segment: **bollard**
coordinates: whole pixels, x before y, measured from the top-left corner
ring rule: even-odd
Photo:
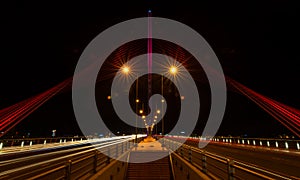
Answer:
[[[0,151],[3,147],[3,142],[1,142],[0,145]]]
[[[276,140],[275,145],[277,149],[278,147],[278,142]]]
[[[260,141],[260,146],[262,146],[262,141]]]
[[[66,139],[64,139],[64,143],[66,143]]]
[[[46,140],[44,140],[44,145],[46,145]]]
[[[248,146],[250,143],[250,141],[248,139],[247,142]]]
[[[29,146],[32,146],[32,142],[31,140]]]
[[[232,160],[227,159],[228,171],[228,179],[230,180],[234,180],[234,175],[235,171],[234,166],[234,161]]]
[[[267,146],[270,147],[270,144],[268,140],[267,142]]]
[[[255,140],[253,140],[253,144],[255,147],[256,143]]]
[[[59,143],[61,144],[62,143],[62,139],[60,139]]]
[[[82,141],[82,138],[79,140]]]
[[[287,142],[285,142],[285,148],[288,149],[289,147]]]
[[[297,144],[297,148],[299,151],[300,147],[299,143],[297,143]]]
[[[21,147],[24,147],[24,141],[21,142]]]
[[[74,141],[72,137],[71,141],[73,142]]]
[[[242,140],[242,144],[244,144],[244,140]]]
[[[239,145],[240,141],[240,140],[237,141]]]
[[[66,165],[66,169],[65,178],[66,180],[70,180],[71,178],[71,169],[72,161],[70,160],[68,161],[67,161]]]

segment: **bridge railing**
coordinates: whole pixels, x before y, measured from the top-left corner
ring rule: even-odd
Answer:
[[[6,179],[10,177],[17,179],[75,179],[84,177],[91,176],[111,163],[111,161],[118,158],[130,150],[134,146],[133,139],[129,140],[119,140],[118,142],[105,145],[106,146],[97,147],[82,151],[77,152],[64,156],[59,157],[52,159],[48,159],[42,162],[35,163],[21,167],[17,167],[4,172],[0,172],[0,179]],[[138,141],[142,140],[138,137]],[[105,155],[109,154],[110,156]]]
[[[35,144],[39,144],[58,143],[64,143],[69,142],[86,140],[87,138],[83,136],[84,137],[79,136],[75,136],[73,137],[64,137],[46,138],[24,138],[6,139],[0,139],[0,149],[4,148],[5,147],[15,147],[20,146],[18,147],[37,145]]]
[[[231,137],[215,137],[210,140],[217,142],[230,143],[232,143],[244,145],[251,145],[256,146],[267,147],[283,149],[289,149],[300,150],[300,140],[284,139],[279,139],[261,138],[249,138]]]
[[[213,153],[207,152],[198,148],[190,146],[184,144],[177,149],[174,149],[174,147],[178,147],[179,142],[168,139],[164,139],[165,146],[188,161],[194,166],[201,171],[209,176],[214,179],[259,179],[257,178],[266,179],[282,179],[289,180],[294,178],[292,177],[267,170],[263,168],[248,164],[238,161],[226,158]]]

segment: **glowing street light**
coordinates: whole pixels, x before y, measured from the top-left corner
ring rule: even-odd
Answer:
[[[139,110],[139,113],[142,114],[143,112],[143,110]]]
[[[169,69],[169,73],[173,75],[176,75],[178,71],[178,68],[175,66],[171,66]]]
[[[160,110],[157,110],[157,114],[160,114]]]
[[[169,68],[168,72],[172,75],[174,76],[178,73],[178,69],[177,66],[173,65],[172,64]],[[164,84],[163,79],[163,75],[161,78],[161,85],[162,83],[161,92],[161,93],[163,97]],[[162,135],[164,135],[164,117],[162,117]],[[162,106],[162,111],[163,109],[163,103],[166,101],[163,99],[161,100]],[[159,114],[160,112],[160,110],[156,112]]]
[[[123,65],[121,68],[121,72],[126,75],[129,75],[131,72],[131,68],[127,65]],[[137,143],[137,132],[138,134],[137,130],[138,132],[137,128],[137,125],[138,121],[137,123],[138,115],[137,116],[138,112],[138,107],[136,103],[136,117],[135,128],[136,133],[135,131],[136,136],[135,139],[135,143]],[[138,93],[138,76],[137,76],[136,91],[136,98],[135,100],[137,104],[138,102],[139,104]]]
[[[122,67],[122,72],[125,74],[129,74],[130,73],[130,69],[128,65],[127,67],[126,65]]]

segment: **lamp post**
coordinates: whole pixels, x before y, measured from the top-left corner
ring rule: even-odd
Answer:
[[[135,130],[135,135],[136,133],[135,139],[135,143],[137,143],[137,136],[138,130],[137,129],[138,115],[138,105],[139,101],[138,96],[138,77],[137,75],[136,86],[136,115]]]
[[[158,115],[160,114],[160,110],[158,108],[156,111],[157,116]],[[157,134],[157,122],[156,124],[156,136]]]
[[[163,97],[164,89],[164,85],[163,87],[164,83],[163,81],[164,77],[163,75],[161,78],[161,94]],[[162,116],[162,135],[164,135],[164,116]],[[162,112],[164,110],[163,107],[164,99],[162,99],[161,101],[162,105],[161,103]]]
[[[169,67],[168,73],[171,75],[176,76],[177,72],[178,72],[178,68],[175,66],[173,65]],[[162,76],[161,79],[161,93],[163,97],[164,91],[164,76]],[[164,116],[162,116],[162,136],[164,136]],[[163,110],[164,106],[164,99],[161,100],[162,106],[161,106],[162,108],[162,112],[164,109]]]
[[[138,111],[138,105],[139,101],[138,96],[138,77],[137,75],[136,90],[136,95],[135,99],[136,105],[136,112],[135,110],[136,115],[135,130],[135,143],[137,143],[137,127]],[[123,74],[128,75],[131,71],[130,67],[125,65],[121,68]]]

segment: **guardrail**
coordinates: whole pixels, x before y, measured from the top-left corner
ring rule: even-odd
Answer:
[[[5,147],[14,147],[19,146],[19,147],[36,145],[37,144],[58,143],[62,143],[69,142],[86,140],[88,138],[84,137],[80,137],[76,136],[74,137],[65,137],[47,138],[27,138],[9,139],[0,139],[0,149],[4,148]]]
[[[282,139],[276,139],[258,138],[249,138],[231,137],[215,137],[210,140],[218,142],[231,143],[240,144],[258,146],[269,147],[285,149],[291,149],[300,150],[300,140]]]
[[[227,178],[231,180],[234,179],[259,179],[257,178],[266,179],[279,179],[290,180],[295,179],[287,175],[279,174],[280,173],[270,171],[257,166],[251,165],[224,157],[208,152],[201,150],[201,149],[190,146],[184,144],[177,149],[174,147],[178,147],[179,142],[174,141],[169,139],[165,139],[164,142],[165,146],[188,161],[194,166],[201,171],[209,176],[214,179],[222,179]]]
[[[68,155],[46,160],[39,162],[27,165],[2,172],[0,172],[0,179],[64,179],[76,179],[95,174],[95,173],[109,164],[110,164],[113,159],[116,159],[129,150],[135,145],[132,143],[133,139],[129,140],[120,140],[116,143],[111,143],[100,147],[96,149],[94,148],[75,153]],[[105,154],[109,154],[111,156],[106,156]],[[141,139],[140,137],[138,141]]]

